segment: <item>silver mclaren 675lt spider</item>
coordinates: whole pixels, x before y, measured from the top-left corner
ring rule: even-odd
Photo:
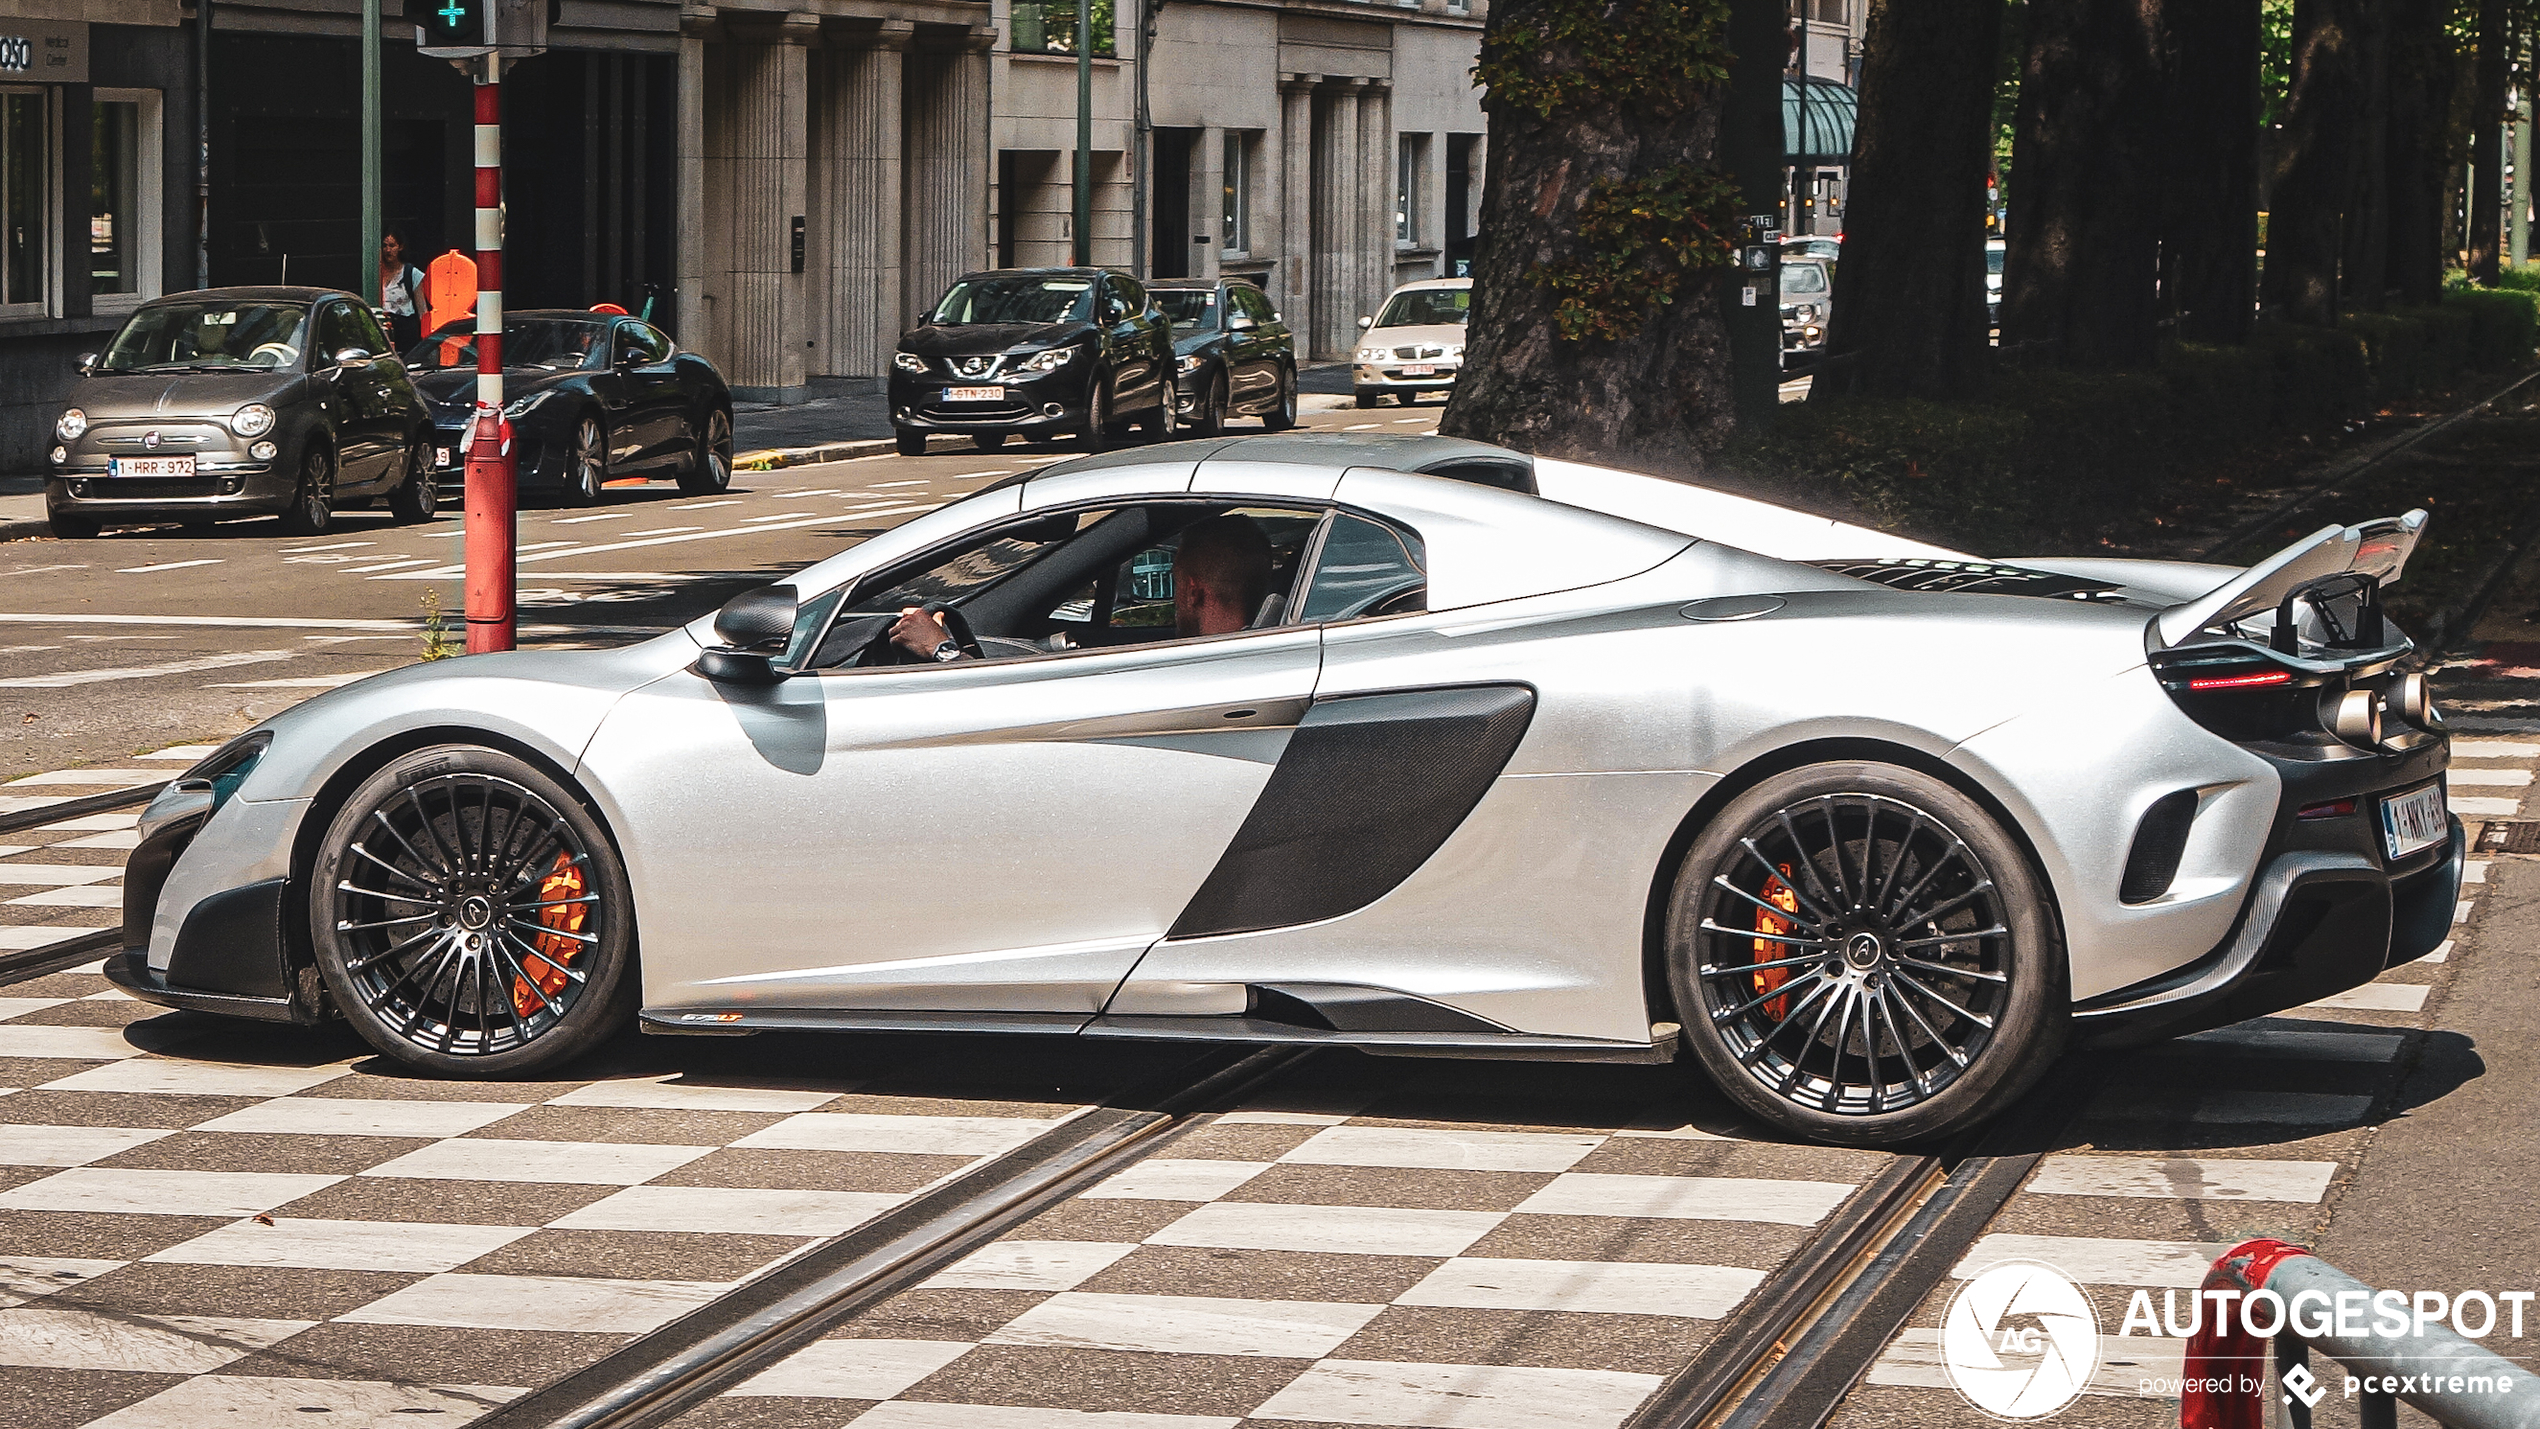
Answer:
[[[1976,557],[1690,485],[1451,440],[1332,434],[1186,443],[1074,461],[993,485],[629,648],[492,655],[402,668],[308,700],[224,747],[148,807],[130,869],[119,985],[170,1006],[306,1024],[341,1018],[386,1056],[440,1074],[498,1078],[550,1068],[633,1023],[656,1033],[916,1029],[1341,1045],[1378,1053],[1641,1062],[1688,1058],[1753,1115],[1825,1141],[1884,1146],[1955,1132],[2000,1111],[2069,1046],[2134,1044],[2310,1003],[2436,948],[2452,915],[2464,845],[2444,793],[2449,745],[2411,643],[2381,612],[2425,515],[2324,528],[2250,569],[2146,560]]]

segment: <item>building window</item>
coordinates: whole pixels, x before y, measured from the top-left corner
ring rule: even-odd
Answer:
[[[89,213],[91,291],[100,311],[113,311],[156,296],[160,290],[159,259],[161,96],[156,90],[97,90],[92,130],[92,182]]]
[[[1223,134],[1221,226],[1224,252],[1231,254],[1247,253],[1249,249],[1250,197],[1248,159],[1248,134],[1230,130]]]
[[[49,95],[43,90],[0,90],[0,310],[23,314],[44,312],[50,299],[50,259],[53,252],[50,193],[52,187],[48,140]]]
[[[1078,12],[1075,3],[1037,3],[1033,0],[1015,0],[1010,15],[1011,49],[1013,53],[1041,53],[1073,56],[1076,52]],[[1092,54],[1106,58],[1115,55],[1115,0],[1091,0]]]
[[[1421,170],[1427,135],[1402,134],[1398,137],[1396,215],[1396,240],[1399,247],[1418,247],[1422,239]]]

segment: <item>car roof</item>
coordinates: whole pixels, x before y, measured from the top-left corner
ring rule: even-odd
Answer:
[[[1473,280],[1469,278],[1438,278],[1414,281],[1397,285],[1393,291],[1398,292],[1417,290],[1452,289],[1470,289]]]
[[[345,290],[317,287],[271,285],[267,286],[239,286],[198,290],[164,295],[141,305],[147,307],[167,305],[188,305],[201,302],[310,302],[327,297],[360,298]]]

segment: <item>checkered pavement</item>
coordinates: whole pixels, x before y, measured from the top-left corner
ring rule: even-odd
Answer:
[[[122,870],[128,852],[136,843],[137,808],[74,817],[0,836],[0,955],[32,950],[121,923]],[[211,745],[184,745],[138,757],[114,768],[76,769],[37,774],[0,784],[0,814],[17,814],[169,779],[217,748]]]
[[[1581,1071],[1471,1066],[1419,1073],[1382,1095],[1283,1096],[1221,1117],[680,1418],[680,1429],[809,1429],[853,1422],[862,1428],[1215,1429],[1245,1423],[1455,1426],[1459,1429],[1596,1429],[1620,1424],[1886,1156],[1748,1140],[1684,1123],[1685,1098],[1650,1101],[1664,1079],[1642,1072],[1614,1077],[1615,1100],[1547,1097],[1547,1083],[1595,1087]]]
[[[2215,1255],[2243,1240],[2264,1235],[2308,1244],[2326,1223],[2329,1203],[2368,1148],[2374,1124],[2387,1110],[2412,1036],[2440,1026],[2438,999],[2456,942],[2447,942],[2431,955],[2302,1009],[2146,1049],[2121,1067],[1952,1273],[1922,1306],[1832,1421],[1836,1429],[1892,1429],[1962,1424],[1971,1417],[1939,1362],[1938,1329],[1958,1283],[2001,1259],[2033,1259],[2055,1266],[2083,1282],[2102,1320],[2102,1363],[2083,1397],[2055,1421],[2085,1429],[2168,1429],[2178,1422],[2178,1397],[2146,1386],[2179,1375],[2182,1340],[2116,1334],[2135,1288],[2177,1291],[2182,1309]],[[2540,760],[2540,733],[2495,729],[2454,739],[2449,801],[2475,841],[2484,820],[2533,816],[2532,769]],[[2474,948],[2488,860],[2469,860],[2454,924]]]

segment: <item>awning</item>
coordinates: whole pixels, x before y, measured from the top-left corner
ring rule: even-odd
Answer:
[[[1848,165],[1853,148],[1858,99],[1853,89],[1830,79],[1785,77],[1783,88],[1783,120],[1786,164]]]

